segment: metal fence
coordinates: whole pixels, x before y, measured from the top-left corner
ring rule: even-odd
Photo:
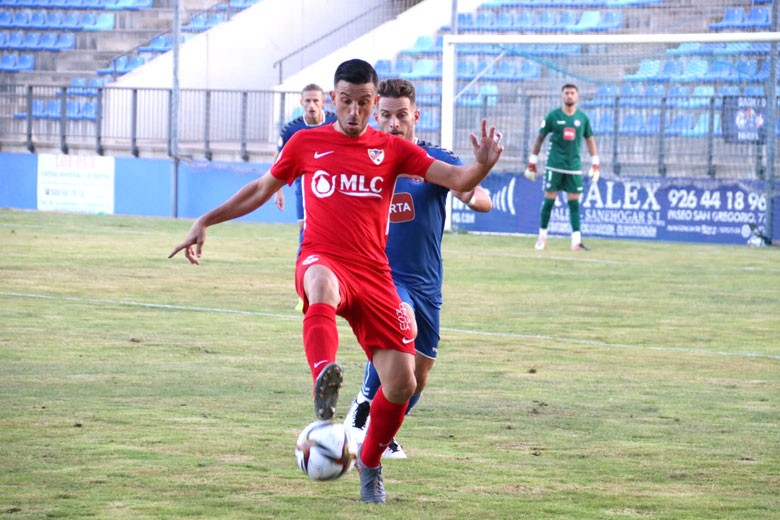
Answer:
[[[594,128],[604,171],[617,175],[637,175],[681,177],[763,178],[766,161],[766,145],[760,142],[733,143],[724,138],[721,116],[727,96],[689,97],[678,99],[666,96],[652,99],[617,95],[606,102],[592,96],[583,96],[581,107],[589,116]],[[88,153],[142,156],[171,156],[171,91],[166,89],[106,88],[84,88],[19,85],[5,88],[0,95],[0,132],[5,150],[14,145],[32,152],[53,148],[65,153]],[[267,161],[272,155],[281,125],[299,112],[299,94],[268,91],[185,90],[181,90],[181,106],[178,124],[181,155],[194,158]],[[455,118],[455,151],[465,159],[471,155],[468,133],[478,131],[481,118],[485,117],[503,131],[506,150],[500,165],[503,171],[521,171],[524,167],[541,118],[560,102],[559,97],[518,94],[512,97],[503,94],[461,99]],[[429,92],[418,97],[422,115],[416,131],[419,137],[438,143],[440,132],[441,99],[437,92]],[[681,127],[675,125],[680,121],[689,122]]]

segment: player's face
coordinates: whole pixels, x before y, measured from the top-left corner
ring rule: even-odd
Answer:
[[[402,137],[407,140],[414,141],[414,127],[419,119],[420,114],[416,107],[409,98],[405,97],[396,98],[386,97],[380,97],[378,101],[375,116],[377,123],[382,131],[388,133]]]
[[[578,90],[571,88],[567,88],[563,90],[561,95],[564,106],[570,107],[575,106],[578,101]]]
[[[304,110],[304,116],[307,123],[312,124],[321,123],[324,119],[324,94],[316,89],[312,91],[303,91],[301,97],[301,105]]]
[[[365,130],[373,111],[376,100],[376,88],[373,83],[357,84],[349,83],[342,80],[337,83],[334,91],[331,91],[331,99],[336,110],[338,129],[348,136],[356,137],[362,134]]]

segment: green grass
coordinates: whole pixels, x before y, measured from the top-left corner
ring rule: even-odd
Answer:
[[[313,419],[309,375],[300,338],[300,316],[294,312],[293,265],[297,235],[293,226],[229,223],[211,228],[200,268],[165,256],[185,235],[190,222],[164,219],[54,214],[0,210],[0,515],[12,518],[138,518],[643,519],[780,519],[780,254],[778,249],[592,240],[590,253],[571,253],[566,239],[552,239],[546,252],[533,251],[533,237],[446,235],[444,245],[446,275],[441,354],[423,399],[398,434],[411,458],[384,464],[389,503],[379,507],[359,503],[356,473],[326,484],[307,480],[296,468],[292,451],[298,431]],[[347,372],[339,413],[344,414],[362,376],[363,354],[342,320],[340,358]]]

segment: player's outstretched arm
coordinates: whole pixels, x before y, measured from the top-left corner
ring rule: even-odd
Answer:
[[[205,240],[207,227],[243,216],[262,206],[267,200],[283,186],[284,181],[275,178],[269,172],[258,179],[247,184],[223,204],[199,217],[193,224],[185,240],[174,248],[167,258],[171,258],[181,251],[185,249],[185,256],[192,264],[199,265],[199,261]]]
[[[452,194],[467,205],[473,211],[486,213],[492,210],[492,201],[487,191],[479,185],[472,190],[467,192],[461,192],[453,191]]]
[[[479,139],[473,132],[470,136],[475,158],[474,162],[467,165],[457,166],[448,164],[437,160],[429,167],[426,177],[428,181],[448,188],[455,191],[464,192],[471,191],[483,180],[498,161],[503,151],[501,140],[502,134],[493,126],[488,127],[486,119],[482,119],[481,128],[481,134]]]

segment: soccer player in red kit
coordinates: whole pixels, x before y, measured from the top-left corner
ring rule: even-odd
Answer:
[[[196,219],[184,241],[170,253],[169,259],[183,249],[189,262],[198,265],[208,226],[243,216],[261,206],[283,186],[302,176],[304,207],[304,232],[295,274],[296,289],[304,302],[303,341],[314,384],[315,415],[322,420],[333,418],[344,373],[336,361],[338,346],[336,315],[346,318],[369,360],[373,362],[382,383],[371,405],[369,427],[357,461],[361,482],[361,500],[380,504],[386,501],[380,458],[401,426],[408,400],[415,389],[415,349],[411,324],[393,284],[385,250],[389,211],[396,178],[400,175],[415,176],[457,191],[470,191],[487,175],[502,154],[501,134],[483,120],[480,138],[470,135],[476,161],[468,165],[455,166],[430,158],[423,149],[401,138],[380,132],[368,126],[377,98],[378,77],[371,64],[355,58],[338,65],[331,98],[336,110],[337,122],[293,135],[267,174],[243,187],[226,202]]]

